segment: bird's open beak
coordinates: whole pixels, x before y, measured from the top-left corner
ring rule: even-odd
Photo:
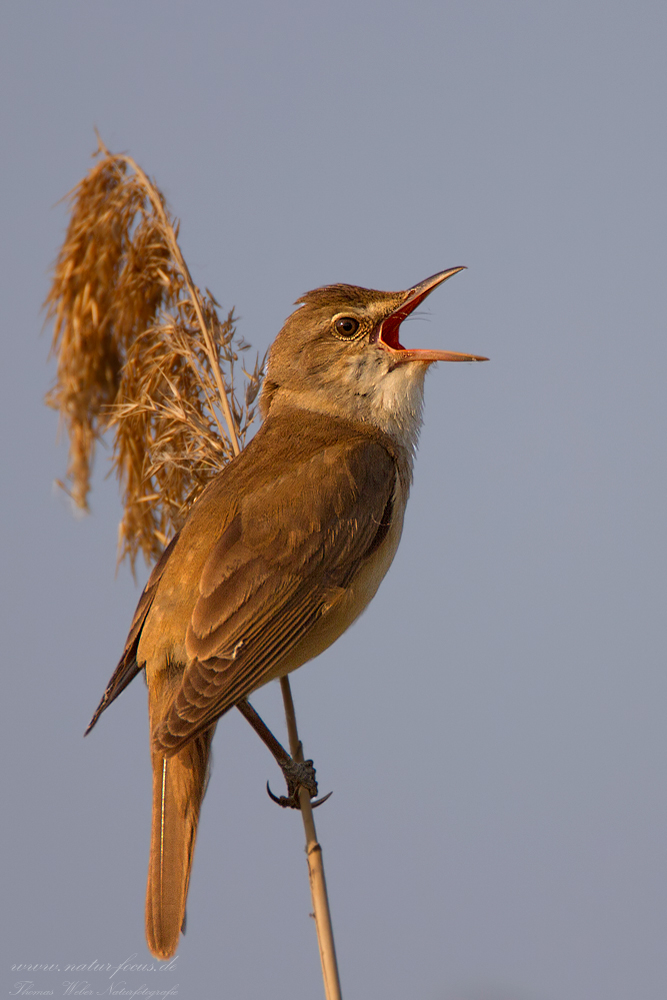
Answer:
[[[433,289],[452,276],[465,268],[460,266],[433,275],[409,290],[402,304],[383,320],[378,335],[378,342],[393,355],[397,364],[412,361],[420,361],[429,363],[439,361],[486,361],[485,357],[453,352],[422,349],[406,349],[399,342],[399,329],[403,320],[415,310]]]

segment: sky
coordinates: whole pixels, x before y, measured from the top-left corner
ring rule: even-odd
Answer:
[[[488,355],[486,365],[439,365],[428,374],[424,425],[401,547],[376,599],[348,634],[291,680],[301,734],[329,802],[315,814],[326,867],[344,996],[349,1000],[664,1000],[667,895],[665,769],[665,305],[667,8],[661,2],[377,0],[323,2],[248,0],[95,4],[64,0],[56,4],[8,3],[3,7],[0,58],[3,182],[0,197],[3,292],[2,463],[3,794],[6,810],[3,990],[20,996],[19,981],[61,997],[71,981],[99,996],[142,989],[191,998],[299,1000],[323,995],[299,816],[275,808],[263,787],[281,787],[277,766],[237,712],[218,726],[190,890],[187,931],[172,967],[158,970],[144,944],[143,913],[150,817],[150,774],[145,687],[137,678],[84,742],[81,736],[118,660],[147,569],[115,568],[120,500],[103,450],[98,457],[89,517],[76,519],[54,481],[66,471],[66,444],[42,398],[55,377],[41,306],[68,220],[64,196],[90,168],[96,127],[110,150],[130,153],[159,184],[181,224],[181,244],[195,280],[240,316],[239,332],[263,354],[301,293],[333,281],[398,290],[450,266],[466,265],[403,330],[403,343]],[[253,701],[279,735],[285,733],[279,690],[270,684]]]

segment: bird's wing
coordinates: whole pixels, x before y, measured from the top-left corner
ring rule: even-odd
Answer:
[[[152,605],[162,574],[179,537],[177,533],[171,540],[153,569],[141,596],[134,615],[123,653],[100,702],[84,734],[88,735],[104,711],[144,667],[137,662],[137,649],[142,627]]]
[[[170,709],[154,735],[167,753],[175,751],[229,708],[279,672],[281,663],[313,626],[337,601],[369,556],[377,549],[389,530],[397,473],[394,459],[380,443],[359,438],[345,447],[323,448],[306,460],[290,463],[281,475],[248,492],[206,561],[199,581],[199,594],[187,630],[186,646],[190,661]]]

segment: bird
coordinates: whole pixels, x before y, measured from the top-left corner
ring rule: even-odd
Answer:
[[[212,738],[219,718],[235,706],[253,715],[247,699],[259,687],[294,670],[324,651],[353,623],[374,596],[395,555],[401,535],[423,409],[424,376],[436,361],[485,361],[484,357],[447,351],[404,348],[399,339],[399,326],[435,288],[464,268],[455,266],[399,292],[384,292],[341,283],[322,287],[302,295],[270,348],[259,402],[262,424],[250,443],[209,482],[159,559],[138,602],[123,654],[86,732],[136,675],[144,670],[148,688],[153,790],[152,828],[146,902],[146,940],[155,957],[166,960],[176,953],[182,929],[201,803],[206,788]],[[285,769],[289,784],[317,789],[301,771],[289,772],[289,760]]]

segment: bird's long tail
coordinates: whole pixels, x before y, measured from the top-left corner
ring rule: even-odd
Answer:
[[[189,743],[174,756],[165,757],[158,751],[152,749],[153,779],[153,803],[151,843],[146,900],[146,939],[151,952],[159,959],[168,959],[176,952],[180,933],[184,926],[186,902],[200,809],[207,782],[210,747],[215,725]]]

